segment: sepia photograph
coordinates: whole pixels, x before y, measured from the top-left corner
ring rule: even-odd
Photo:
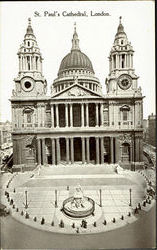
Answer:
[[[14,1],[5,1],[0,3],[0,154],[0,249],[38,249],[80,250],[156,248],[156,140],[155,73],[155,1]]]

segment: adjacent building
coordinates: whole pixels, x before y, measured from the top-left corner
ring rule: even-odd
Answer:
[[[2,146],[6,145],[6,147],[12,143],[12,134],[11,136],[12,130],[12,126],[11,122],[7,121],[5,122],[0,122],[0,147],[4,147]]]
[[[11,99],[12,112],[14,165],[26,164],[26,166],[37,164],[45,164],[56,165],[60,164],[69,165],[73,164],[94,165],[108,163],[118,163],[124,167],[135,167],[143,164],[143,98],[140,86],[138,88],[138,77],[135,73],[133,65],[134,50],[125,33],[120,17],[119,23],[115,37],[114,42],[109,55],[109,74],[105,81],[106,87],[106,94],[102,93],[102,86],[95,74],[92,64],[88,56],[84,54],[79,46],[79,39],[75,26],[74,29],[71,51],[63,58],[60,64],[57,76],[51,87],[51,95],[47,96],[47,83],[42,71],[42,67],[43,59],[32,28],[30,18],[23,42],[18,51],[19,69],[18,76],[14,79],[15,83]],[[60,43],[56,49],[59,49]]]

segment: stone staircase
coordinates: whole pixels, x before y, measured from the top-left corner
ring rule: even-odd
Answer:
[[[67,165],[62,164],[55,166],[50,165],[42,166],[38,172],[38,175],[42,177],[42,176],[59,175],[94,175],[111,174],[115,174],[116,172],[117,164],[106,164],[100,165],[86,164],[84,165],[76,163],[75,164],[71,164]]]

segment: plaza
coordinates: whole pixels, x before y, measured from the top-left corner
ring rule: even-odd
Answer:
[[[9,193],[9,201],[6,199],[3,191],[2,199],[6,205],[10,207],[12,216],[21,222],[32,227],[47,231],[68,234],[83,234],[104,232],[116,229],[125,226],[129,223],[135,222],[139,218],[140,209],[145,211],[149,210],[154,202],[151,197],[151,203],[146,206],[143,206],[143,202],[148,196],[146,190],[148,187],[148,180],[139,172],[132,172],[128,170],[123,170],[119,173],[112,172],[102,175],[98,174],[88,175],[81,175],[77,174],[73,175],[65,175],[59,174],[53,175],[46,175],[47,171],[50,171],[50,167],[46,166],[42,166],[39,173],[39,167],[35,171],[14,174],[8,186],[5,190]],[[64,214],[62,210],[64,200],[73,196],[75,189],[78,184],[81,185],[84,196],[89,197],[95,201],[95,209],[93,214],[84,218],[71,218]],[[82,219],[85,219],[87,226],[86,228],[82,227]],[[59,226],[62,220],[64,224],[64,227]],[[148,177],[152,179],[152,174],[151,176],[148,170]],[[136,215],[135,210],[138,206],[138,212]],[[44,222],[42,226],[41,222],[44,217]],[[25,218],[27,213],[30,218]],[[60,173],[63,169],[60,166]],[[54,169],[51,168],[53,174]],[[12,205],[10,201],[13,200]],[[131,190],[131,197],[130,194],[130,188]]]

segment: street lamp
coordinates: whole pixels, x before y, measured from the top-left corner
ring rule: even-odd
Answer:
[[[25,192],[25,203],[23,203],[26,210],[28,208],[28,204],[27,193],[27,189]]]
[[[55,208],[59,207],[57,205],[57,190],[55,190]]]
[[[129,206],[132,206],[132,199],[131,195],[132,189],[130,187],[129,191],[130,195],[130,201]]]
[[[100,188],[99,192],[100,190],[100,207],[102,207],[102,190]]]

